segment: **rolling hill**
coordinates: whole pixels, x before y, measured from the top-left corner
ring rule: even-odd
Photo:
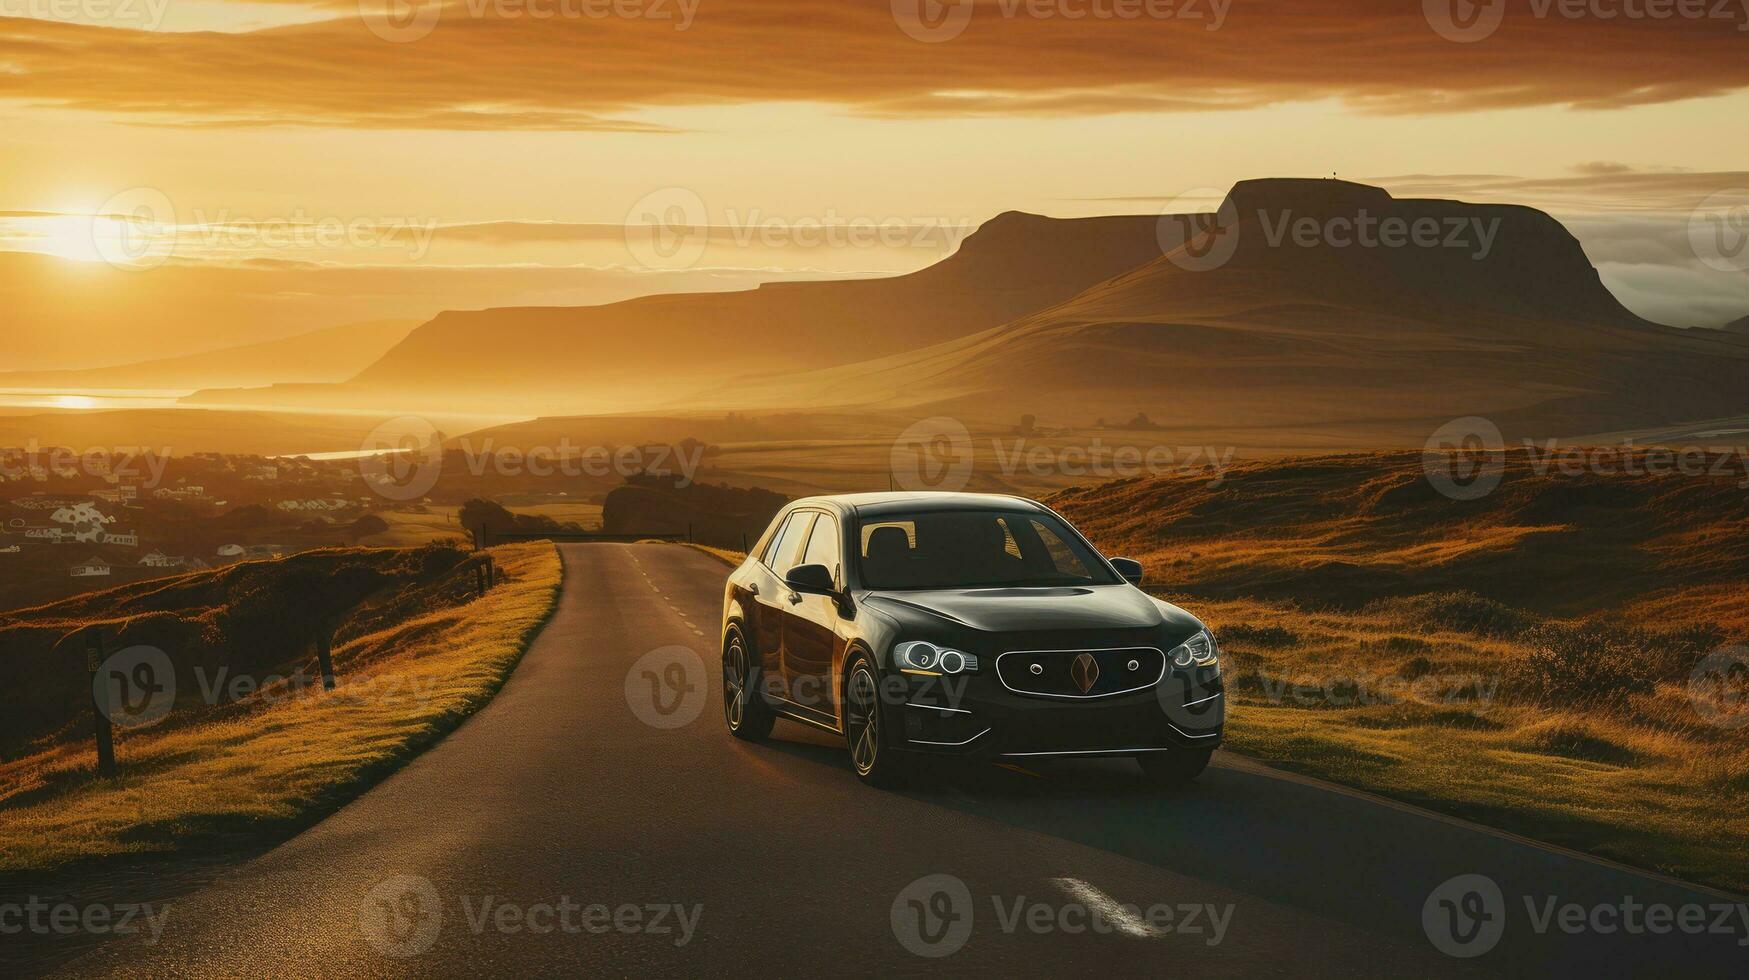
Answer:
[[[740,380],[698,398],[701,405],[734,410],[908,410],[913,417],[942,413],[970,420],[1011,419],[1024,412],[1074,427],[1143,412],[1168,429],[1253,449],[1419,445],[1434,428],[1457,416],[1486,415],[1510,435],[1570,436],[1749,413],[1749,338],[1663,327],[1631,315],[1604,286],[1576,240],[1551,216],[1523,207],[1393,199],[1384,190],[1337,181],[1267,180],[1236,184],[1223,208],[1223,234],[1194,234],[1167,253],[1057,305],[1002,326],[918,350],[812,372]],[[1308,218],[1319,229],[1340,229],[1364,219],[1438,228],[1438,244],[1370,247],[1323,233],[1301,239],[1293,229]],[[1448,244],[1455,228],[1466,240]]]
[[[284,386],[260,392],[203,392],[195,400],[323,407],[469,405],[494,411],[528,410],[530,414],[647,408],[739,373],[757,370],[801,370],[905,351],[989,328],[1056,303],[1159,255],[1153,216],[1059,219],[1009,212],[985,222],[952,256],[912,274],[878,279],[774,283],[739,292],[649,296],[602,306],[447,311],[422,326],[346,384],[331,386]]]

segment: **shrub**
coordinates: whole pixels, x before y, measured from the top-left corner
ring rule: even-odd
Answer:
[[[1366,606],[1368,612],[1414,622],[1426,630],[1446,629],[1493,637],[1510,637],[1519,635],[1532,626],[1535,620],[1526,613],[1471,591],[1466,590],[1378,600]]]
[[[1646,631],[1592,621],[1578,625],[1551,623],[1535,627],[1524,636],[1532,651],[1509,672],[1511,687],[1521,695],[1539,703],[1554,706],[1618,703],[1630,695],[1650,692],[1660,669],[1656,645]]]

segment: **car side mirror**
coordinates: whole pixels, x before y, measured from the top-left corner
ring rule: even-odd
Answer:
[[[1128,582],[1133,585],[1140,586],[1144,578],[1144,571],[1141,562],[1129,558],[1119,557],[1110,559],[1111,566]]]
[[[829,595],[836,595],[838,591],[832,572],[825,564],[806,564],[791,568],[785,577],[785,584],[795,591],[801,593]]]

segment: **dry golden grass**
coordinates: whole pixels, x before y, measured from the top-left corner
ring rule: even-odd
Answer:
[[[466,541],[470,536],[457,520],[459,506],[432,504],[417,510],[394,510],[377,512],[389,525],[389,530],[360,538],[358,545],[370,547],[412,547],[435,541]],[[561,523],[574,522],[585,528],[600,527],[603,509],[601,504],[578,501],[520,505],[508,508],[515,514],[547,516]]]
[[[341,685],[336,691],[273,689],[214,714],[213,720],[157,733],[150,729],[119,735],[122,778],[112,785],[90,777],[90,744],[64,746],[6,764],[0,782],[15,788],[0,824],[0,870],[43,869],[78,859],[178,849],[214,834],[280,835],[306,824],[396,768],[454,727],[495,693],[553,608],[562,574],[559,557],[551,544],[536,542],[491,549],[507,580],[481,598],[356,638],[334,651]]]
[[[725,549],[694,543],[683,543],[684,546],[704,553],[722,562],[730,568],[739,567],[746,558],[746,553],[740,551]]]
[[[1151,584],[1216,627],[1222,639],[1229,698],[1228,746],[1274,765],[1409,801],[1537,838],[1738,891],[1749,891],[1749,817],[1740,804],[1749,783],[1749,729],[1712,726],[1689,697],[1687,677],[1696,660],[1714,646],[1749,643],[1749,500],[1733,475],[1655,473],[1650,470],[1562,472],[1521,451],[1505,455],[1499,487],[1481,499],[1458,501],[1436,492],[1418,451],[1313,457],[1236,464],[1221,485],[1175,475],[1073,489],[1049,500],[1106,552],[1142,559]]]
[[[1740,804],[1749,783],[1749,730],[1708,726],[1693,709],[1685,683],[1667,681],[1618,705],[1551,707],[1535,704],[1515,689],[1513,669],[1530,651],[1522,641],[1440,629],[1381,613],[1307,613],[1295,607],[1247,600],[1215,602],[1178,597],[1221,634],[1229,703],[1227,748],[1289,770],[1348,785],[1643,867],[1740,892],[1749,891],[1749,815]]]

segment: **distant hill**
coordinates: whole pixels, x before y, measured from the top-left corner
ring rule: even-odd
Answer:
[[[1734,456],[1716,473],[1717,455],[1697,464],[1702,472],[1678,479],[1646,471],[1644,455],[1614,471],[1566,473],[1522,448],[1499,458],[1499,483],[1492,493],[1471,501],[1451,501],[1429,483],[1421,452],[1335,455],[1241,462],[1214,488],[1205,474],[1171,475],[1084,486],[1047,499],[1106,553],[1142,559],[1150,581],[1171,592],[1227,601],[1241,597],[1296,601],[1310,609],[1355,609],[1417,595],[1435,598],[1420,617],[1425,629],[1462,628],[1490,632],[1509,624],[1491,601],[1542,617],[1600,616],[1624,624],[1712,626],[1740,639],[1749,629],[1749,541],[1739,530],[1749,517],[1749,497],[1736,485],[1745,475]],[[1706,560],[1696,560],[1695,541],[1707,541]],[[1491,602],[1452,596],[1466,591]]]
[[[384,320],[335,326],[281,339],[170,358],[73,371],[0,373],[0,387],[70,389],[193,389],[226,386],[256,386],[282,382],[333,382],[347,379],[401,341],[419,324],[417,320]]]
[[[758,370],[798,370],[896,353],[986,329],[1058,302],[1160,255],[1154,216],[1131,216],[1058,219],[1009,211],[986,222],[951,256],[914,274],[877,279],[774,283],[739,292],[650,296],[602,306],[447,311],[419,328],[345,386],[289,386],[266,392],[207,392],[199,400],[325,405],[461,403],[503,411],[511,405],[542,414],[649,407],[735,374]]]
[[[724,409],[866,408],[977,419],[1014,418],[1025,413],[1076,427],[1144,412],[1167,429],[1247,447],[1370,447],[1420,444],[1434,428],[1455,417],[1484,414],[1510,434],[1572,435],[1749,413],[1749,346],[1712,331],[1685,331],[1649,323],[1628,312],[1603,285],[1574,237],[1549,215],[1524,207],[1394,199],[1381,189],[1334,181],[1267,180],[1236,184],[1223,213],[1238,216],[1220,246],[1231,250],[1224,263],[1207,262],[1209,236],[1195,235],[1172,251],[1058,305],[1000,327],[928,348],[818,371],[737,382],[700,397],[699,404]],[[1431,224],[1442,243],[1433,247],[1369,247],[1279,234],[1283,221],[1364,218]],[[1464,229],[1467,245],[1442,244],[1451,228]]]
[[[1725,325],[1722,329],[1728,332],[1738,334],[1749,334],[1749,316],[1744,317]]]

